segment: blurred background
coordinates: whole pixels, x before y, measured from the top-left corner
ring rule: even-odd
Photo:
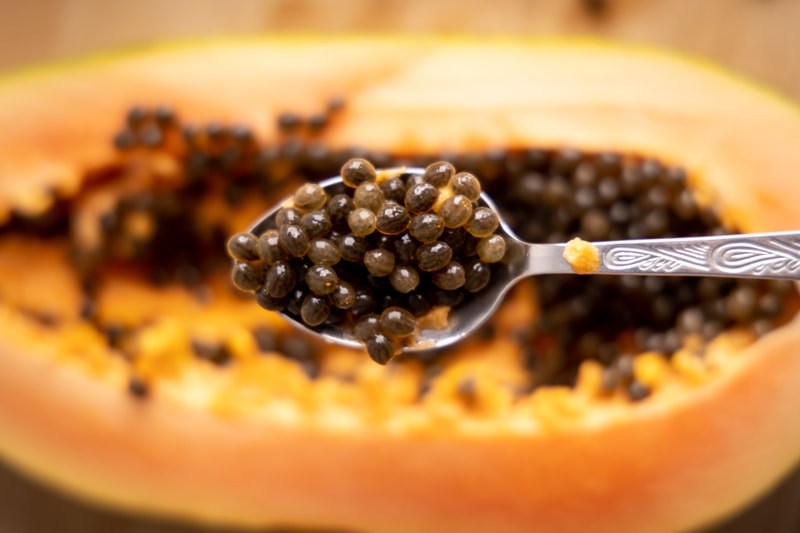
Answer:
[[[215,35],[266,32],[314,32],[332,34],[355,31],[431,33],[464,33],[482,35],[573,35],[606,37],[633,43],[646,43],[672,47],[717,62],[774,87],[800,101],[800,55],[794,53],[800,46],[800,0],[451,0],[240,0],[224,2],[217,0],[140,0],[125,2],[113,0],[0,0],[0,72],[46,60],[67,58],[109,48],[128,47],[165,39],[181,39]]]
[[[124,2],[116,0],[0,0],[0,74],[44,62],[64,59],[116,48],[133,48],[159,41],[254,33],[317,33],[335,35],[349,32],[534,36],[582,36],[606,38],[634,44],[659,45],[712,61],[767,85],[800,103],[800,0],[439,0],[232,0],[139,0]],[[34,485],[0,464],[0,532],[19,533],[49,532],[198,533],[205,530],[93,509]],[[708,531],[712,533],[800,533],[800,469],[769,494],[738,515]]]

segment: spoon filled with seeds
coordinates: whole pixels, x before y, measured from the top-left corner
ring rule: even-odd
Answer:
[[[534,244],[521,241],[505,222],[473,173],[458,172],[450,162],[436,162],[423,169],[402,167],[377,171],[369,161],[355,158],[345,163],[339,176],[317,183],[305,183],[290,197],[263,214],[247,231],[231,236],[226,247],[234,262],[231,279],[238,289],[254,293],[257,303],[267,310],[280,312],[291,324],[334,343],[355,348],[364,348],[373,360],[383,365],[399,353],[429,350],[458,343],[490,319],[510,288],[523,278],[543,274],[674,275],[799,279],[800,275],[800,232],[591,242],[575,238],[566,243]]]

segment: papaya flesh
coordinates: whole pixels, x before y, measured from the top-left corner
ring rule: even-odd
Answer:
[[[520,287],[501,310],[492,330],[437,359],[437,369],[418,360],[377,367],[360,352],[310,345],[320,366],[311,377],[297,358],[285,357],[296,339],[278,318],[228,290],[227,265],[203,280],[201,291],[168,280],[154,285],[135,254],[107,258],[98,228],[108,207],[127,194],[185,189],[184,146],[173,131],[158,150],[116,149],[111,141],[133,105],[167,105],[186,124],[245,124],[262,145],[286,148],[293,135],[274,121],[285,110],[312,116],[334,95],[347,98],[321,133],[302,133],[309,147],[321,140],[329,152],[414,155],[467,154],[508,154],[573,147],[593,154],[611,150],[686,168],[690,190],[727,226],[744,232],[799,228],[795,174],[800,165],[800,113],[785,101],[710,67],[651,50],[633,50],[600,43],[489,42],[347,38],[338,40],[259,40],[170,47],[11,78],[0,86],[0,121],[11,126],[0,134],[0,273],[0,312],[5,331],[0,338],[0,454],[28,474],[87,500],[130,510],[216,524],[243,526],[285,525],[375,531],[672,531],[698,528],[733,512],[775,483],[800,458],[800,360],[794,355],[800,336],[791,297],[785,300],[780,326],[759,337],[737,327],[704,344],[702,357],[642,353],[633,358],[634,372],[651,393],[641,401],[601,389],[602,366],[590,356],[568,387],[556,381],[533,386],[520,371],[519,331],[547,317],[548,310],[530,304],[544,288],[532,283]],[[299,176],[269,180],[267,195],[248,195],[231,208],[213,186],[196,199],[197,226],[212,220],[228,232],[242,230]],[[272,331],[280,341],[270,350],[257,345],[252,330]],[[225,355],[198,346],[221,338],[227,342]],[[161,259],[168,261],[189,242],[177,240]],[[98,324],[121,327],[113,341]],[[420,400],[419,385],[427,375],[429,390]],[[91,310],[86,310],[87,283],[91,285]],[[145,221],[134,232],[150,234]],[[68,220],[66,231],[51,219]]]

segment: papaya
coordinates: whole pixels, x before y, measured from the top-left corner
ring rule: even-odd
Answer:
[[[790,102],[708,64],[659,51],[595,42],[285,37],[174,45],[96,58],[9,76],[0,88],[0,247],[0,456],[34,479],[94,504],[224,527],[284,526],[359,531],[627,531],[684,531],[706,526],[735,512],[779,481],[800,459],[800,364],[796,290],[792,283],[730,280],[564,276],[531,280],[516,287],[490,324],[455,347],[378,366],[363,352],[321,344],[292,331],[280,318],[232,289],[224,243],[299,183],[334,176],[351,156],[366,157],[379,168],[446,161],[477,175],[522,237],[544,241],[798,229],[800,114]],[[448,300],[452,294],[422,293],[414,305]]]

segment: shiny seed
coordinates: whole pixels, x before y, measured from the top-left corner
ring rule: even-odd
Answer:
[[[424,182],[414,184],[408,189],[404,200],[405,206],[410,213],[421,213],[429,210],[433,207],[437,200],[439,195],[439,190],[431,184]]]
[[[300,225],[306,232],[310,240],[327,235],[332,228],[332,222],[327,212],[323,210],[317,210],[306,213],[301,219]]]
[[[383,180],[379,185],[380,189],[387,201],[393,201],[403,205],[406,192],[406,186],[403,180],[397,176]]]
[[[279,234],[277,230],[268,230],[260,236],[258,240],[258,251],[261,258],[267,265],[271,265],[278,261],[286,259],[288,256],[287,252],[280,245],[279,238]]]
[[[365,342],[365,344],[368,354],[372,360],[379,364],[383,365],[389,362],[396,352],[396,346],[394,341],[391,338],[379,332],[369,337]]]
[[[441,236],[445,228],[445,224],[442,217],[434,213],[422,213],[412,217],[408,225],[408,231],[411,236],[423,243],[433,242]]]
[[[330,306],[326,298],[317,295],[309,294],[304,298],[301,308],[300,314],[303,321],[308,325],[313,327],[321,324],[330,316]]]
[[[386,202],[380,208],[377,213],[376,222],[376,228],[381,232],[385,234],[395,235],[405,231],[409,224],[410,216],[407,210],[401,205],[391,202]]]
[[[481,191],[480,181],[472,174],[467,172],[461,172],[451,177],[449,184],[452,190],[455,194],[462,195],[469,199],[472,203],[478,201]]]
[[[440,213],[444,221],[445,228],[456,228],[464,225],[471,218],[473,211],[473,206],[471,201],[465,195],[457,194],[448,198],[442,203]]]
[[[311,242],[307,257],[315,264],[330,265],[335,265],[340,261],[342,254],[338,246],[331,240],[323,238],[317,238]]]
[[[407,296],[406,307],[417,317],[423,316],[431,310],[432,304],[428,297],[418,292],[413,292]]]
[[[356,290],[355,302],[351,308],[351,313],[356,317],[371,313],[375,310],[377,304],[373,290],[361,288]]]
[[[292,207],[282,207],[276,215],[275,222],[277,227],[285,225],[299,225],[303,214],[297,209]]]
[[[395,263],[395,258],[393,253],[381,248],[379,248],[365,252],[363,260],[364,264],[371,275],[378,277],[388,276],[393,271]]]
[[[229,255],[235,260],[249,262],[260,259],[258,251],[258,240],[252,233],[239,233],[232,236],[227,242],[227,250]]]
[[[416,289],[420,282],[420,276],[416,269],[415,269],[409,265],[397,265],[391,273],[390,276],[390,282],[393,288],[399,292],[405,294],[410,292]]]
[[[444,161],[440,161],[427,166],[423,175],[423,180],[437,188],[445,187],[455,173],[455,168],[451,163]]]
[[[459,262],[452,261],[442,269],[432,273],[431,276],[431,281],[438,287],[442,289],[451,291],[461,288],[465,283],[465,271],[463,266]]]
[[[479,240],[476,247],[478,255],[483,262],[488,263],[495,263],[500,261],[504,258],[506,250],[506,241],[504,237],[500,235],[491,235],[491,236],[483,238]]]
[[[254,291],[261,287],[264,283],[265,274],[264,269],[262,264],[255,264],[243,262],[236,262],[232,275],[232,282],[239,290],[246,291]]]
[[[409,233],[402,233],[392,242],[392,250],[395,255],[396,261],[401,262],[409,261],[415,257],[417,244],[416,243]]]
[[[376,183],[370,182],[365,182],[358,186],[355,191],[353,197],[353,201],[356,208],[364,208],[368,209],[374,213],[376,213],[384,203],[385,199],[384,195],[380,188]]]
[[[339,246],[342,258],[346,261],[353,262],[361,262],[368,248],[368,244],[365,238],[354,234],[347,234],[340,239]]]
[[[383,332],[390,336],[399,338],[406,337],[412,334],[416,328],[417,320],[409,311],[399,307],[391,307],[386,309],[381,313],[380,320],[380,327]]]
[[[374,232],[377,225],[377,218],[374,212],[366,208],[355,208],[348,216],[348,224],[351,231],[355,234],[361,236],[365,236]]]
[[[487,286],[491,277],[491,270],[487,264],[477,260],[471,260],[465,264],[465,279],[464,290],[470,293],[478,292]]]
[[[361,341],[365,341],[372,336],[380,332],[380,318],[378,314],[371,313],[360,318],[353,327],[353,336]]]
[[[296,272],[288,261],[278,261],[270,267],[266,277],[266,287],[269,294],[274,298],[282,298],[288,295],[290,291],[294,288],[297,278]]]
[[[340,173],[345,184],[350,187],[355,188],[361,184],[367,182],[375,182],[377,173],[372,163],[364,159],[355,158],[346,162],[341,169]]]
[[[305,281],[309,289],[315,294],[319,296],[327,295],[333,293],[340,279],[332,267],[325,265],[312,265],[305,274]]]
[[[257,304],[263,308],[270,311],[281,311],[285,309],[287,304],[286,298],[276,298],[270,295],[266,287],[263,287],[256,291],[255,295]]]
[[[307,253],[310,247],[310,241],[306,232],[298,225],[286,224],[279,227],[279,243],[284,250],[290,255],[294,257],[302,257]]]
[[[443,268],[449,263],[452,258],[452,249],[446,244],[440,241],[436,241],[421,245],[416,252],[417,264],[420,270],[427,272],[432,272]]]
[[[457,228],[446,228],[439,240],[449,245],[453,250],[454,254],[461,254],[466,241],[467,235],[471,238],[463,227]]]
[[[307,293],[306,287],[295,287],[284,299],[286,302],[286,311],[295,316],[299,316],[300,314],[302,304]]]
[[[475,237],[487,237],[495,232],[500,223],[496,213],[492,210],[486,207],[477,207],[474,211],[466,226],[467,231]]]
[[[319,184],[313,183],[307,183],[298,188],[294,196],[294,206],[301,211],[306,211],[317,210],[324,206],[328,199],[327,193]]]
[[[373,237],[372,242],[373,245],[372,248],[382,248],[391,251],[393,247],[396,235],[380,234]]]
[[[347,218],[350,212],[352,212],[355,207],[352,197],[345,194],[337,194],[332,197],[328,203],[327,208],[332,223],[336,226],[343,226],[347,225]]]
[[[355,304],[356,298],[356,293],[354,287],[346,281],[340,280],[337,286],[331,294],[331,301],[336,308],[343,309],[349,309]]]

